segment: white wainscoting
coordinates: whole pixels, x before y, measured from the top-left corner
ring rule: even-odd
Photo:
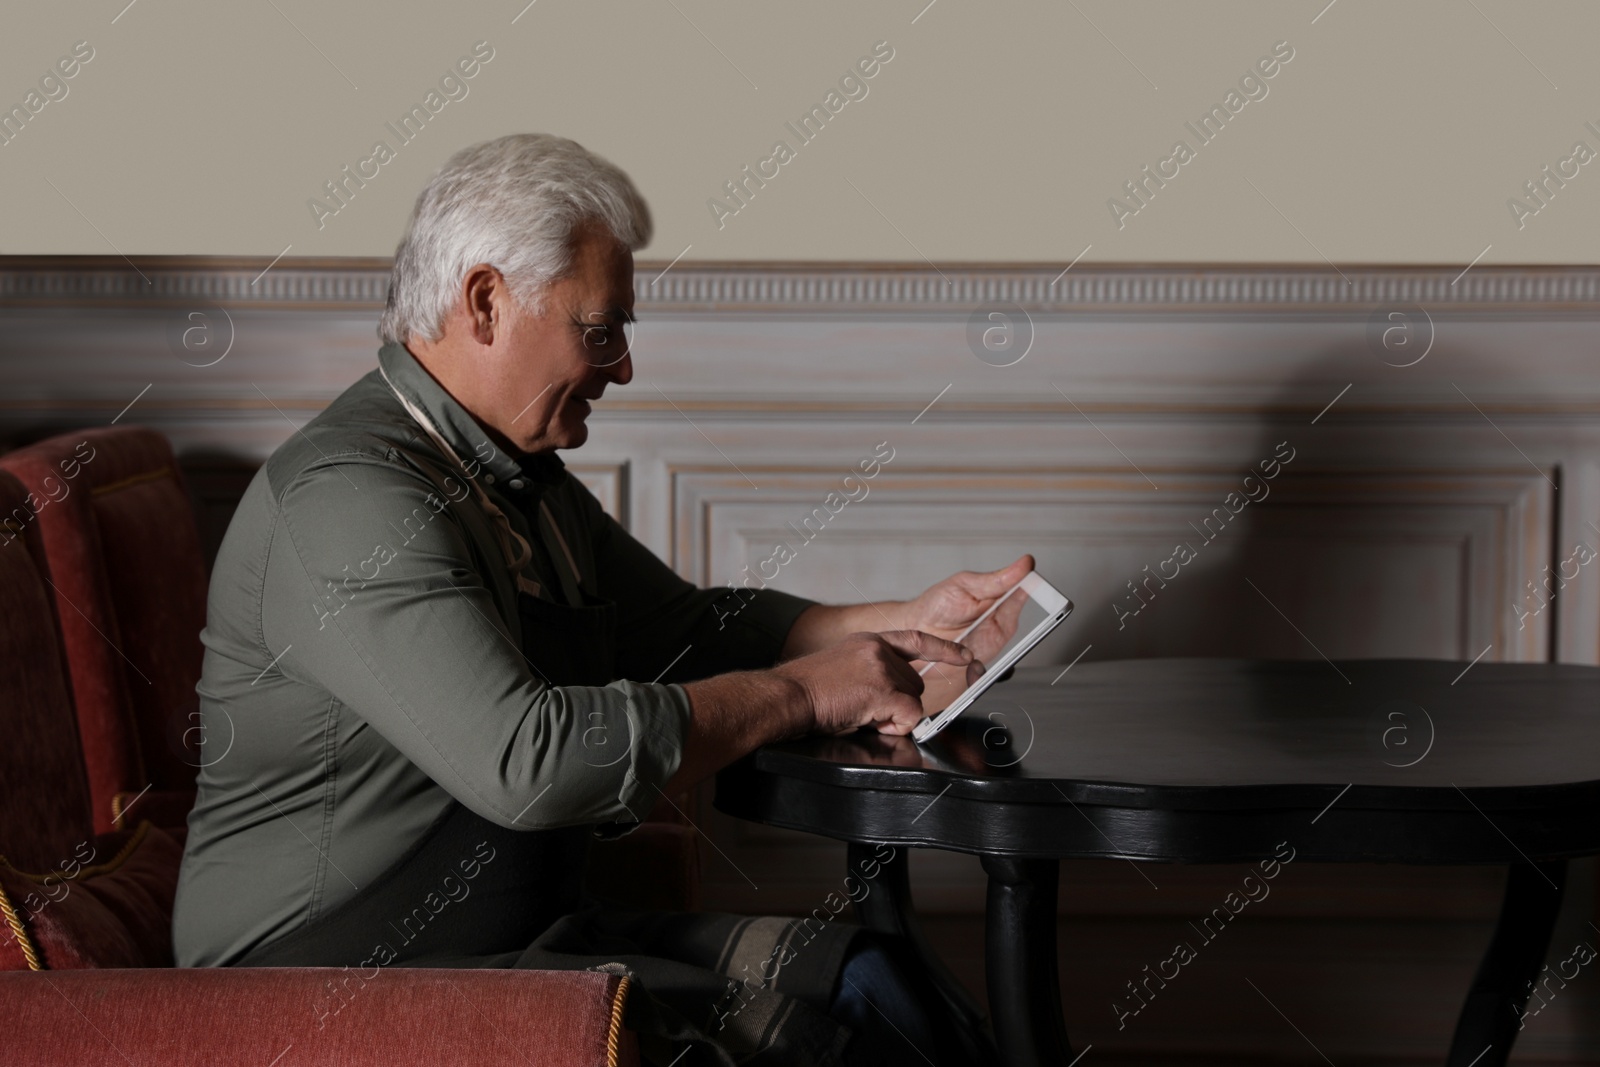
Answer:
[[[1531,592],[1582,543],[1600,551],[1600,270],[1516,268],[1154,268],[721,265],[640,265],[636,379],[596,407],[590,443],[568,460],[635,534],[690,579],[724,584],[786,540],[796,552],[772,584],[824,600],[908,596],[954,569],[998,567],[1027,550],[1080,607],[1038,655],[1042,661],[1160,655],[1401,656],[1600,662],[1600,565],[1583,565],[1548,604]],[[240,483],[216,472],[249,469],[375,361],[374,325],[386,282],[386,263],[253,262],[141,261],[0,259],[0,433],[12,443],[120,416],[170,435],[219,523]],[[840,850],[815,839],[731,823],[700,803],[700,819],[725,854],[706,853],[708,905],[760,911],[810,907],[834,886]],[[918,855],[918,892],[930,908],[976,908],[983,892],[976,864],[962,857]],[[1009,310],[1016,340],[1032,332],[1026,357],[1003,368],[978,359],[970,342],[974,312],[990,304]],[[808,541],[794,531],[883,442],[894,458]],[[1195,529],[1280,448],[1295,456],[1209,543]],[[211,367],[178,359],[170,337],[199,322],[232,347]],[[1374,344],[1399,306],[1411,307],[1411,348]],[[1184,541],[1197,556],[1164,585],[1144,581]],[[1117,911],[1123,890],[1108,888],[1083,906]]]

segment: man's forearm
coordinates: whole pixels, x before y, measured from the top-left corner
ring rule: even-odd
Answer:
[[[911,628],[905,617],[907,604],[899,600],[873,603],[848,605],[814,605],[800,614],[790,629],[781,653],[781,659],[787,660],[829,647],[852,633],[863,632],[881,633]]]
[[[684,684],[691,701],[691,721],[680,764],[664,789],[670,793],[685,791],[760,745],[805,733],[813,727],[813,711],[804,687],[774,671],[739,671]],[[800,614],[793,623],[779,657],[783,661],[792,660],[835,645],[851,633],[897,630],[905,605],[898,601],[875,604],[849,605],[813,605]]]
[[[664,789],[669,794],[685,791],[747,753],[767,743],[807,732],[812,727],[812,710],[804,688],[792,680],[772,671],[750,671],[725,674],[683,685],[691,701],[691,719],[679,767]]]

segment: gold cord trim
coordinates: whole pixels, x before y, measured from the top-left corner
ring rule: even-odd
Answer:
[[[631,980],[630,976],[625,975],[621,977],[613,1000],[607,1038],[607,1067],[618,1067],[619,1063],[621,1034],[623,1013]]]
[[[151,791],[150,786],[138,793],[131,793],[127,791],[119,791],[113,794],[111,801],[113,820],[113,829],[119,831],[125,829],[124,820],[133,803]]]
[[[25,878],[40,883],[53,878],[65,881],[73,881],[89,876],[101,874],[115,869],[120,866],[145,838],[152,824],[146,820],[140,822],[129,839],[113,858],[97,865],[80,868],[78,872],[70,878],[65,878],[62,872],[58,871],[43,875],[21,870],[11,863],[4,855],[0,855],[0,864]]]
[[[0,910],[20,947],[30,970],[41,971],[46,970],[39,953],[32,941],[20,916],[2,887],[0,887]]]
[[[147,820],[139,823],[129,840],[112,859],[100,864],[81,868],[72,878],[64,878],[60,871],[47,875],[40,875],[18,869],[4,856],[0,854],[0,865],[29,880],[40,883],[52,878],[70,881],[107,872],[120,866],[147,836],[151,825]],[[18,943],[31,970],[42,971],[47,969],[37,948],[30,938],[25,924],[4,889],[0,886],[0,911]]]
[[[114,482],[91,488],[91,497],[97,497],[116,492],[138,485],[164,479],[172,475],[172,468],[164,467],[156,470],[143,472]]]

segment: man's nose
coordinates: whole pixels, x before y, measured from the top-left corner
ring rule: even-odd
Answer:
[[[604,372],[608,379],[618,385],[626,385],[632,380],[633,372],[631,352],[615,363],[603,368]]]

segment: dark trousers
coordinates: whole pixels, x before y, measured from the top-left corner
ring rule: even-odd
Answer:
[[[855,1032],[844,1058],[849,1067],[907,1067],[927,1062],[937,1067],[999,1067],[999,1055],[986,1035],[969,1031],[948,1008],[919,963],[898,939],[863,931],[856,936],[845,962],[828,1015]]]

